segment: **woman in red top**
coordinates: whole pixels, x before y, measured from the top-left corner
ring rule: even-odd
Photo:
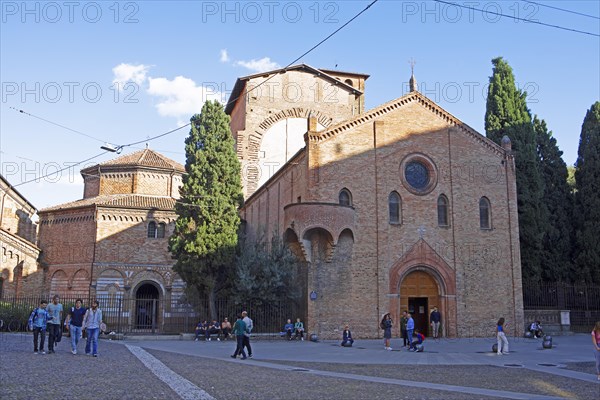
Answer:
[[[591,333],[594,346],[595,350],[596,368],[598,376],[598,380],[600,380],[600,321],[597,321],[593,330]]]

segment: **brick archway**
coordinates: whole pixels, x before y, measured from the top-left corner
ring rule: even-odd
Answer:
[[[417,271],[421,271],[429,275],[437,284],[439,304],[436,304],[442,315],[442,322],[446,336],[453,337],[457,337],[457,323],[456,284],[456,278],[455,271],[436,253],[434,249],[430,246],[421,238],[417,243],[394,264],[390,270],[389,277],[389,295],[397,295],[389,299],[389,309],[392,316],[397,322],[400,318],[401,314],[401,299],[403,295],[401,289],[403,281],[412,273]],[[399,324],[395,324],[399,334]]]

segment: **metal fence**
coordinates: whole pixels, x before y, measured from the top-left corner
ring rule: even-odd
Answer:
[[[126,299],[116,296],[96,297],[103,314],[103,319],[107,326],[107,331],[125,334],[169,334],[192,333],[199,321],[212,321],[213,317],[221,323],[226,316],[232,324],[243,309],[247,311],[254,323],[254,333],[277,337],[287,319],[305,318],[305,313],[295,302],[249,303],[240,304],[230,300],[219,300],[215,302],[216,315],[211,317],[208,301],[199,300],[183,303],[148,297]],[[0,318],[3,331],[23,331],[27,329],[27,320],[32,310],[39,305],[41,299],[37,297],[24,297],[17,298],[5,297],[0,300]],[[74,305],[76,298],[61,297],[60,301],[64,308],[63,319]],[[85,307],[89,307],[92,299],[82,298]]]
[[[596,285],[582,284],[570,284],[558,282],[549,283],[539,282],[523,282],[524,309],[529,310],[570,310],[571,329],[575,331],[582,331],[587,332],[592,328],[596,321],[600,320],[600,286]]]

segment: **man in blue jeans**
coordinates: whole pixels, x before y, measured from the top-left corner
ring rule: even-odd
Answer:
[[[414,321],[411,314],[409,312],[407,315],[408,319],[406,329],[407,329],[407,333],[409,345],[409,350],[412,346],[412,341],[414,329]]]
[[[52,301],[47,307],[47,311],[51,318],[48,322],[47,327],[49,333],[48,350],[48,354],[53,354],[57,343],[60,341],[61,333],[62,326],[61,326],[63,311],[63,306],[59,302],[60,297],[58,295],[54,295]]]
[[[87,310],[83,320],[83,326],[87,333],[87,338],[85,350],[85,354],[88,355],[91,353],[94,357],[98,357],[97,350],[98,342],[98,338],[100,330],[100,326],[102,323],[102,312],[99,308],[99,303],[95,299],[92,303],[91,308]]]
[[[70,333],[71,338],[71,342],[72,354],[77,355],[77,347],[78,343],[82,336],[83,319],[86,312],[86,308],[82,307],[82,299],[77,299],[74,307],[69,310],[65,324]]]

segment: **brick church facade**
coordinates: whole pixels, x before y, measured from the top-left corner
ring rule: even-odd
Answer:
[[[444,334],[451,337],[487,336],[492,332],[499,317],[505,317],[509,333],[520,334],[523,324],[523,308],[514,158],[508,137],[499,146],[471,128],[418,92],[415,80],[411,77],[411,91],[406,95],[364,112],[364,85],[368,75],[316,69],[305,64],[290,68],[239,78],[226,108],[242,166],[245,203],[241,211],[248,233],[264,231],[269,238],[274,231],[281,234],[303,263],[307,329],[325,338],[337,338],[347,322],[360,337],[377,337],[381,335],[378,325],[383,313],[391,312],[397,334],[402,310],[410,310],[418,328],[427,332],[429,311],[436,305],[441,311]]]
[[[163,307],[176,303],[183,293],[184,283],[172,269],[174,262],[168,250],[168,238],[172,234],[176,217],[174,209],[185,170],[182,165],[149,149],[144,149],[95,166],[86,168],[81,171],[84,181],[84,199],[43,209],[39,213],[39,245],[43,250],[40,263],[47,272],[45,292],[71,298],[78,296],[111,300],[154,299]],[[158,327],[166,309],[155,310],[155,322]],[[142,310],[130,310],[129,318],[135,318],[135,313]]]
[[[0,175],[0,188],[1,202],[0,215],[0,242],[1,246],[0,271],[0,298],[26,295],[39,288],[43,285],[44,279],[43,271],[38,270],[38,265],[37,261],[41,251],[37,244],[37,225],[35,221],[37,209],[10,184],[4,177]]]

